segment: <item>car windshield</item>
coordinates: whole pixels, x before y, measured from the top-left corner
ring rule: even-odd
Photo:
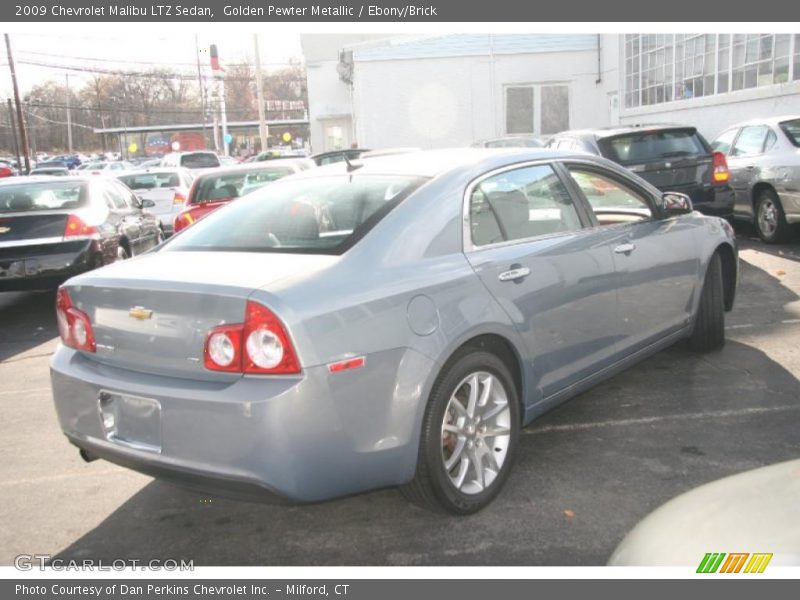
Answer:
[[[121,176],[117,178],[133,191],[144,190],[148,190],[158,188],[171,188],[180,186],[181,182],[178,174],[173,172],[155,172],[153,173],[137,174]]]
[[[0,213],[34,212],[39,211],[71,209],[78,208],[86,204],[85,183],[72,181],[40,181],[0,186]]]
[[[800,147],[800,119],[793,119],[795,120],[785,121],[780,123],[780,126],[793,145]]]
[[[340,254],[356,243],[390,211],[424,182],[424,178],[405,176],[349,176],[316,177],[284,181],[261,189],[203,219],[177,236],[164,249],[168,251],[233,251],[325,254]]]
[[[220,163],[219,159],[215,154],[206,152],[181,155],[180,166],[188,168],[198,169],[201,168],[212,168],[219,167]]]
[[[709,155],[709,152],[693,128],[686,129],[672,129],[668,130],[636,132],[598,140],[602,155],[621,164],[643,163],[655,160]]]
[[[93,170],[101,170],[105,168],[107,164],[108,163],[102,162],[93,162],[95,163],[90,163],[85,166],[81,166],[82,169]]]
[[[274,166],[256,170],[241,171],[201,177],[197,183],[197,187],[191,199],[191,204],[226,201],[242,196],[263,186],[293,173],[291,168]]]

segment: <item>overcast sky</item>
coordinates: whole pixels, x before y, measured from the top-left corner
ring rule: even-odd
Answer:
[[[92,25],[90,33],[80,33],[67,24],[64,34],[20,29],[11,34],[12,49],[16,63],[18,80],[23,94],[34,84],[50,79],[64,82],[65,74],[69,73],[70,83],[80,87],[89,74],[57,68],[29,65],[24,62],[35,62],[86,68],[144,70],[155,66],[191,72],[196,61],[195,34],[190,24],[176,25],[177,32],[154,31],[147,33],[147,25],[133,24],[124,30],[117,29],[105,33],[101,27]],[[253,31],[244,31],[240,28],[221,28],[214,34],[206,28],[197,35],[206,62],[208,58],[207,48],[212,42],[217,44],[222,64],[254,59]],[[263,68],[273,68],[286,63],[293,58],[302,58],[298,33],[262,32],[258,33]],[[5,98],[11,96],[12,90],[4,45],[1,54],[0,94]]]

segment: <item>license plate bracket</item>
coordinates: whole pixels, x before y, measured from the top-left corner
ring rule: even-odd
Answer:
[[[98,407],[101,424],[107,440],[134,449],[157,453],[161,453],[161,406],[159,401],[155,399],[103,390],[98,397]]]

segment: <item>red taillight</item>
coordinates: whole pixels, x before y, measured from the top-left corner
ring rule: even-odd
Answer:
[[[185,211],[178,214],[175,218],[173,224],[174,232],[176,233],[185,228],[196,222],[189,211]]]
[[[96,227],[88,225],[78,216],[74,214],[70,214],[68,217],[63,236],[65,238],[89,238],[97,235],[98,232]]]
[[[300,372],[300,365],[288,334],[280,320],[268,309],[260,304],[248,301],[246,307],[245,322],[241,324],[225,325],[213,328],[207,335],[204,352],[204,364],[207,369],[218,371],[238,372],[250,374],[295,374]]]
[[[713,175],[712,175],[714,183],[723,183],[728,182],[730,178],[730,174],[725,156],[722,152],[714,152],[712,156]]]
[[[173,200],[173,204],[178,205],[182,205],[186,203],[186,197],[181,193],[176,191],[174,194]]]
[[[56,313],[60,337],[64,345],[80,350],[95,353],[96,346],[92,327],[88,315],[72,305],[71,299],[66,289],[59,288],[56,300]]]

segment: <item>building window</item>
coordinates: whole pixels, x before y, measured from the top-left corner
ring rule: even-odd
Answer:
[[[537,84],[535,85],[513,85],[505,87],[505,110],[506,134],[552,134],[569,129],[569,89],[567,85],[553,84]]]
[[[534,91],[532,86],[525,86],[523,87],[508,87],[506,90],[506,132],[510,134],[534,133]]]
[[[623,41],[624,65],[625,107],[630,108],[699,97],[788,82],[791,79],[800,79],[800,35],[780,34],[626,34]]]

